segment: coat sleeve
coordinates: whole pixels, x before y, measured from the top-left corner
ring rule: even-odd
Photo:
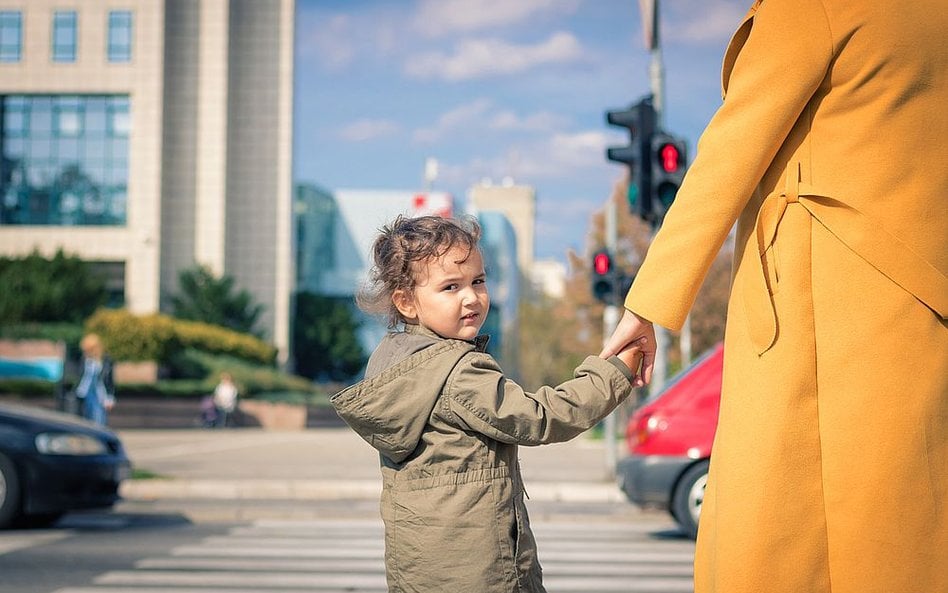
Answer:
[[[831,34],[823,7],[819,0],[764,0],[757,11],[749,34],[733,61],[727,82],[727,93],[723,103],[703,133],[698,145],[698,152],[630,290],[625,301],[626,308],[653,322],[672,329],[681,328],[710,266],[762,177],[805,107],[825,77],[834,54]]]
[[[574,378],[554,387],[543,386],[531,394],[505,376],[493,357],[483,353],[472,353],[465,357],[457,366],[446,384],[441,404],[443,413],[462,429],[477,432],[504,443],[534,445],[566,441],[592,427],[632,393],[631,374],[624,364],[616,358],[606,360],[591,355],[575,370]]]

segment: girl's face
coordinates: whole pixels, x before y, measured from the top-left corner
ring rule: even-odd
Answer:
[[[469,253],[465,247],[455,246],[439,258],[433,258],[415,265],[416,282],[413,291],[397,290],[393,296],[393,303],[407,322],[420,324],[445,338],[468,340],[474,340],[486,318],[489,307],[489,298],[482,256],[476,248]]]

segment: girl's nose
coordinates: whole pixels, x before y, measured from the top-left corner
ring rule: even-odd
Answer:
[[[461,292],[462,304],[470,304],[476,302],[477,298],[476,292],[473,287],[469,287],[463,288]]]

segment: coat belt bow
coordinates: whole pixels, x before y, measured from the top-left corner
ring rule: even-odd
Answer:
[[[742,292],[750,336],[758,355],[762,355],[775,344],[778,333],[778,319],[774,301],[767,284],[767,276],[763,262],[765,252],[776,240],[780,223],[787,208],[793,205],[805,208],[811,216],[838,239],[882,274],[918,299],[944,320],[948,311],[948,277],[899,238],[885,230],[883,226],[852,206],[822,194],[809,185],[801,182],[799,163],[792,163],[788,168],[784,190],[772,193],[765,198],[758,213],[756,224],[758,257],[752,259],[753,269],[749,271],[749,285]]]

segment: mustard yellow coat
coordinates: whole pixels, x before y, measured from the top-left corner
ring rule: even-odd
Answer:
[[[725,342],[724,392],[699,532],[695,569],[696,593],[948,593],[948,162],[948,8],[943,0],[765,0],[754,4],[729,46],[723,65],[724,102],[701,137],[697,156],[627,298],[625,307],[665,327],[679,329],[713,258],[737,221],[734,271]]]

